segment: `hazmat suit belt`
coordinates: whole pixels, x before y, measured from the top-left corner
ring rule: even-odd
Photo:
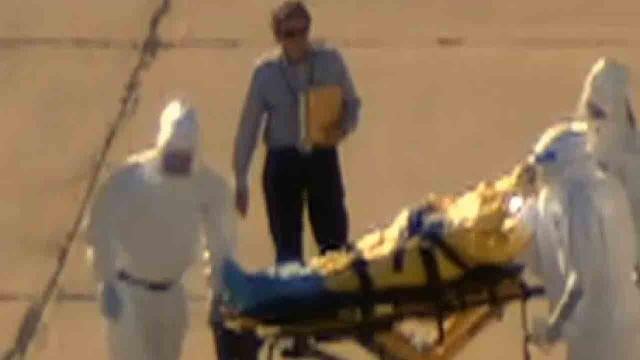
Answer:
[[[149,281],[144,279],[138,278],[130,274],[123,270],[120,270],[117,275],[117,278],[121,281],[128,283],[132,285],[143,287],[149,290],[154,291],[167,291],[173,286],[174,282],[169,281],[165,282],[161,282]]]

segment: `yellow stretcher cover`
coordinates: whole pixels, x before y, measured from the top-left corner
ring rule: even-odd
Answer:
[[[434,207],[445,223],[444,240],[459,256],[463,261],[471,267],[482,265],[498,265],[510,263],[527,245],[532,236],[531,232],[520,219],[518,209],[513,207],[514,200],[520,199],[529,186],[527,172],[523,167],[518,166],[512,173],[494,182],[482,182],[474,189],[458,196],[443,196],[429,195],[423,205]],[[356,251],[331,253],[311,259],[309,266],[324,276],[326,285],[329,290],[339,292],[355,292],[361,290],[360,280],[352,265],[359,256],[366,260],[373,291],[399,287],[402,288],[428,285],[427,271],[422,260],[420,247],[425,240],[418,237],[407,238],[408,219],[412,209],[404,209],[387,227],[364,235],[355,244]],[[442,281],[452,281],[460,278],[465,271],[436,247],[435,256]],[[403,265],[401,269],[394,267],[394,256],[402,246],[404,254]]]

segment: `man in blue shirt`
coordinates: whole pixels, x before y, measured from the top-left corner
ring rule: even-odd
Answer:
[[[302,260],[303,208],[306,199],[314,235],[321,252],[340,248],[346,244],[348,235],[348,216],[344,200],[344,190],[337,145],[315,146],[308,147],[304,140],[304,130],[300,120],[300,96],[314,86],[335,85],[342,91],[342,114],[337,136],[339,143],[357,127],[360,101],[343,58],[336,49],[312,44],[309,38],[311,17],[306,7],[299,1],[285,1],[272,12],[272,30],[280,48],[259,60],[254,70],[243,108],[235,140],[233,163],[236,182],[236,208],[242,216],[246,215],[249,203],[248,176],[251,160],[257,144],[260,130],[264,124],[264,141],[268,149],[263,176],[263,187],[269,219],[270,230],[276,249],[276,259],[278,263]]]

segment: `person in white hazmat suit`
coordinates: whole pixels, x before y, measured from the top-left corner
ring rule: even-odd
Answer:
[[[620,181],[625,189],[630,202],[636,233],[636,248],[639,252],[636,256],[636,272],[639,268],[640,258],[640,141],[635,118],[628,95],[629,79],[627,67],[611,58],[602,57],[592,67],[584,83],[582,93],[576,109],[576,118],[587,122],[589,129],[591,147],[601,167]],[[637,284],[640,279],[636,277]]]
[[[101,187],[91,210],[87,232],[89,244],[92,248],[95,274],[101,285],[101,310],[107,321],[107,339],[111,359],[152,360],[175,360],[180,358],[187,325],[187,304],[181,278],[190,265],[199,260],[203,236],[211,255],[213,290],[218,289],[220,280],[217,266],[222,264],[223,257],[232,255],[236,239],[232,191],[225,179],[204,165],[198,155],[199,127],[195,110],[181,101],[175,99],[167,105],[160,116],[160,128],[154,148],[131,156],[124,165],[112,174]]]
[[[638,315],[640,300],[632,280],[635,249],[634,232],[629,206],[623,189],[617,180],[601,171],[587,148],[586,123],[574,122],[554,126],[547,130],[535,146],[531,161],[536,170],[539,192],[532,206],[524,207],[525,217],[534,230],[534,240],[526,257],[533,273],[541,277],[551,306],[550,317],[534,319],[531,339],[534,343],[544,348],[564,337],[568,342],[568,360],[599,360],[610,359],[623,360],[640,359],[640,319]]]

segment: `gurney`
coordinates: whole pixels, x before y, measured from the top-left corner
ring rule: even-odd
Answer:
[[[509,301],[524,301],[542,293],[542,289],[528,286],[522,279],[522,266],[515,263],[515,258],[527,245],[532,235],[520,218],[520,209],[531,181],[525,168],[517,167],[511,174],[497,181],[480,183],[475,189],[454,197],[439,197],[431,194],[420,204],[402,210],[388,226],[364,235],[349,249],[312,258],[308,265],[288,264],[252,274],[245,272],[231,259],[223,264],[223,311],[226,326],[241,331],[249,331],[266,338],[291,337],[306,337],[318,340],[332,340],[347,337],[382,355],[392,337],[394,324],[408,318],[431,318],[437,322],[438,336],[435,345],[444,344],[447,331],[451,331],[451,319],[471,319],[477,323]],[[491,310],[480,312],[481,306]]]

